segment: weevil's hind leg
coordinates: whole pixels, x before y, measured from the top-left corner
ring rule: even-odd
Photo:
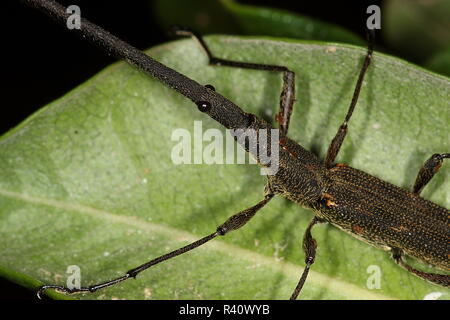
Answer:
[[[317,224],[323,222],[323,221],[316,217],[314,217],[306,229],[305,234],[303,240],[303,249],[305,253],[305,268],[295,289],[290,298],[290,300],[296,300],[301,291],[309,273],[310,268],[314,262],[316,253],[317,245],[316,240],[312,237],[311,232],[312,227]]]
[[[375,30],[368,30],[368,49],[362,66],[359,75],[352,99],[344,121],[339,128],[328,149],[327,154],[325,161],[326,168],[330,168],[334,165],[334,161],[340,149],[348,130],[348,123],[351,117],[358,100],[364,78],[372,59],[372,58]]]
[[[280,126],[280,137],[286,136],[288,132],[290,120],[293,108],[293,104],[295,100],[295,73],[286,67],[282,66],[234,61],[218,58],[213,55],[200,34],[186,28],[177,26],[173,26],[170,31],[175,35],[190,36],[197,40],[200,45],[204,50],[208,57],[210,65],[219,66],[225,66],[249,69],[264,70],[268,71],[283,72],[283,88],[280,97],[280,109],[275,118]]]
[[[403,253],[400,249],[396,248],[392,248],[392,256],[396,263],[400,265],[403,268],[417,276],[432,283],[446,287],[450,287],[450,275],[439,274],[423,272],[412,267],[403,261]]]
[[[417,194],[419,195],[422,190],[426,185],[433,177],[439,170],[443,162],[443,158],[450,158],[450,153],[445,153],[441,154],[434,154],[424,163],[417,176],[413,189],[413,193]]]
[[[126,274],[122,276],[109,281],[85,287],[69,289],[68,287],[56,285],[45,285],[38,288],[37,295],[40,299],[43,293],[48,289],[52,289],[69,294],[87,292],[94,292],[100,289],[114,285],[130,278],[134,278],[143,271],[159,263],[170,259],[192,250],[204,244],[218,236],[223,236],[231,231],[239,229],[243,226],[262,208],[275,196],[266,185],[264,199],[255,205],[232,216],[223,223],[217,227],[216,231],[211,234],[185,246],[163,255],[152,260],[126,272]]]

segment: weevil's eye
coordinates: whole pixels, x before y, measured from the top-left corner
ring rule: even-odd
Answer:
[[[208,112],[211,108],[211,103],[206,101],[198,101],[200,102],[196,102],[198,109],[202,112]]]
[[[215,87],[210,84],[206,84],[205,87],[211,90],[215,91]]]

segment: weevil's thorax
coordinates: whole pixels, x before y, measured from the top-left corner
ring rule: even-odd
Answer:
[[[279,148],[279,168],[275,175],[268,175],[269,185],[273,191],[303,206],[314,208],[315,206],[322,198],[328,183],[326,169],[320,160],[313,154],[305,149],[297,143],[286,137],[280,139]]]
[[[279,136],[279,130],[274,128],[265,121],[254,116],[251,123],[246,129],[237,129],[232,133],[236,140],[257,162],[262,167],[267,169],[269,186],[272,192],[279,194],[301,205],[314,208],[317,203],[323,196],[327,183],[327,172],[321,161],[314,155],[289,138]]]

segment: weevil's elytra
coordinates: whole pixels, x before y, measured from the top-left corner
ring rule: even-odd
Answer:
[[[370,244],[391,251],[394,261],[408,271],[423,279],[448,288],[450,276],[446,274],[424,272],[411,267],[403,258],[406,254],[443,270],[450,270],[449,259],[449,210],[420,197],[420,192],[438,171],[444,160],[450,158],[450,153],[439,153],[432,155],[419,172],[411,192],[386,182],[362,171],[343,164],[334,163],[350,127],[350,120],[357,103],[365,76],[373,57],[373,32],[369,32],[371,38],[356,84],[353,96],[345,118],[331,142],[324,161],[319,158],[288,137],[289,123],[295,99],[295,74],[286,67],[225,60],[213,56],[202,37],[189,30],[176,29],[177,34],[193,36],[198,41],[208,57],[210,65],[244,68],[283,73],[283,87],[280,97],[280,111],[276,117],[280,130],[279,171],[268,177],[262,198],[258,203],[233,215],[202,238],[183,247],[167,253],[126,272],[123,276],[87,287],[72,289],[58,285],[47,285],[40,288],[38,293],[42,294],[46,289],[54,289],[68,293],[93,292],[135,277],[141,272],[157,264],[194,249],[217,237],[226,236],[229,232],[239,229],[252,219],[276,195],[280,195],[302,206],[312,209],[315,214],[304,233],[303,246],[305,257],[305,268],[290,298],[296,300],[304,285],[310,269],[314,263],[318,244],[310,233],[315,225],[327,222]],[[204,86],[156,61],[99,27],[83,19],[81,28],[75,32],[121,57],[194,102],[200,110],[228,129],[255,129],[259,132],[274,128],[269,123],[245,111],[218,93],[209,85]],[[37,8],[64,24],[68,16],[63,7],[51,0],[27,0],[28,4]],[[239,143],[251,153],[244,141]],[[270,151],[271,145],[260,146]],[[258,154],[253,154],[258,161]]]
[[[403,189],[385,182],[361,171],[347,166],[340,166],[330,170],[332,183],[326,192],[334,198],[343,199],[339,202],[339,206],[326,206],[318,212],[319,216],[336,225],[350,233],[364,230],[363,236],[369,243],[384,248],[401,248],[407,254],[434,265],[444,270],[450,270],[448,255],[449,250],[448,241],[448,210],[418,196],[413,195],[409,192]]]

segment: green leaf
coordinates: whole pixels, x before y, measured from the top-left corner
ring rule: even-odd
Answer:
[[[172,25],[181,25],[188,26],[204,34],[211,33],[253,35],[257,35],[292,38],[311,40],[329,41],[363,45],[365,42],[353,33],[339,26],[302,15],[283,10],[258,6],[244,5],[232,0],[211,1],[207,0],[192,0],[188,1],[180,0],[157,0],[152,3],[152,11],[157,22],[166,30]]]
[[[107,69],[30,117],[0,139],[0,274],[31,289],[41,284],[66,284],[68,265],[80,266],[82,286],[118,277],[131,268],[210,233],[229,216],[262,200],[265,179],[256,165],[175,165],[171,160],[172,149],[179,142],[170,140],[175,129],[184,128],[193,133],[194,121],[202,121],[203,130],[222,127],[198,111],[193,103],[121,61]],[[83,299],[287,299],[297,282],[304,264],[300,241],[313,213],[277,196],[246,226],[191,252],[160,264],[141,274],[134,280],[90,294],[72,296]],[[422,163],[434,152],[449,152],[448,128],[450,80],[394,58],[376,53],[362,89],[361,97],[350,124],[350,131],[337,159],[409,190]],[[212,51],[224,58],[246,61],[285,65],[296,72],[297,98],[290,128],[290,136],[322,157],[344,116],[350,101],[365,49],[346,45],[255,38],[212,36],[205,38]],[[312,231],[318,243],[318,255],[302,295],[302,299],[420,299],[432,292],[441,292],[446,300],[450,291],[428,283],[399,268],[390,258],[388,253],[365,244],[329,225],[321,225]],[[269,119],[277,112],[283,77],[278,73],[209,66],[202,50],[189,38],[150,49],[149,55],[204,84],[212,84],[218,91],[247,111]],[[440,172],[424,190],[423,197],[449,208],[449,164],[445,163]],[[381,273],[381,289],[367,289],[368,266],[379,266]],[[66,297],[54,293],[55,298]]]

